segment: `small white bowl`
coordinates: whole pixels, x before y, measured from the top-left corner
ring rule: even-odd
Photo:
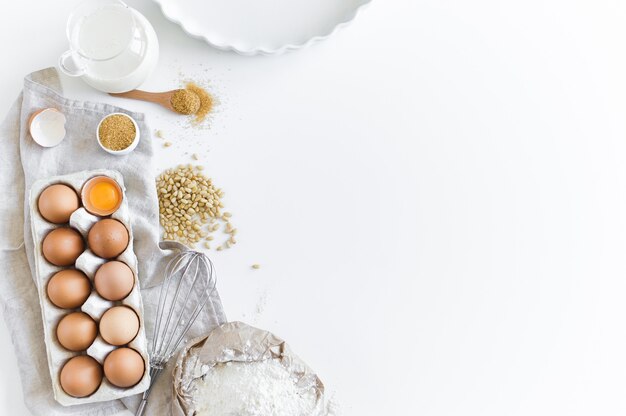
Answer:
[[[104,117],[99,123],[96,130],[96,137],[98,145],[105,151],[110,154],[119,156],[128,154],[134,150],[137,146],[139,142],[140,138],[140,133],[139,128],[136,122],[132,117],[127,114],[123,113],[111,113]],[[134,139],[130,146],[124,149],[118,151],[109,149],[102,145],[99,134],[100,127],[103,121],[108,117],[113,115],[119,115],[124,116],[131,120],[135,128],[136,134]]]

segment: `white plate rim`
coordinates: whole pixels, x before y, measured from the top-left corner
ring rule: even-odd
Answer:
[[[275,49],[261,48],[256,48],[242,49],[228,43],[224,43],[212,38],[205,34],[191,31],[183,20],[171,13],[166,4],[166,0],[153,0],[158,5],[166,19],[180,26],[186,34],[194,38],[202,40],[217,49],[224,51],[231,51],[241,55],[249,56],[258,55],[279,55],[289,51],[305,48],[313,44],[326,39],[334,35],[337,31],[346,26],[356,18],[361,13],[364,8],[370,4],[373,0],[368,0],[353,10],[344,21],[340,22],[336,25],[328,32],[314,36],[308,40],[299,44],[287,44]]]

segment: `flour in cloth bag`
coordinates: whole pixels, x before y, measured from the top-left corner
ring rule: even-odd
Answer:
[[[196,399],[195,416],[289,416],[312,415],[316,408],[317,396],[315,389],[311,388],[304,390],[298,387],[289,370],[277,359],[269,359],[264,361],[254,362],[229,362],[212,367],[202,380],[196,382],[197,391],[195,395]]]

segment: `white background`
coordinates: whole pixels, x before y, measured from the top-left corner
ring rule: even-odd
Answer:
[[[68,96],[116,103],[149,113],[151,127],[162,129],[175,145],[164,150],[154,138],[159,169],[190,160],[189,154],[197,151],[209,175],[226,190],[226,204],[239,231],[239,244],[227,252],[212,254],[219,272],[219,287],[229,319],[247,321],[284,337],[319,374],[350,416],[399,415],[622,415],[626,413],[626,122],[626,4],[618,0],[474,0],[376,1],[349,27],[321,45],[279,57],[242,57],[213,50],[199,41],[189,39],[148,0],[129,2],[153,22],[161,41],[161,62],[145,89],[174,89],[184,77],[207,81],[221,102],[208,130],[198,132],[182,127],[175,117],[149,105],[110,99],[74,81],[65,84]],[[24,74],[53,64],[66,47],[64,20],[76,2],[4,1],[1,15],[0,111],[4,114],[19,92]],[[5,323],[0,324],[0,415],[26,415],[17,367]],[[250,270],[251,263],[261,263],[260,271]]]

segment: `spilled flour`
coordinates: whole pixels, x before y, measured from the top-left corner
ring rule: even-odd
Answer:
[[[195,415],[200,416],[316,416],[316,394],[314,389],[310,388],[304,390],[296,386],[296,381],[291,377],[291,373],[276,359],[270,359],[265,361],[248,363],[232,362],[212,368],[206,375],[204,380],[196,383],[197,391],[194,392],[195,402]]]

